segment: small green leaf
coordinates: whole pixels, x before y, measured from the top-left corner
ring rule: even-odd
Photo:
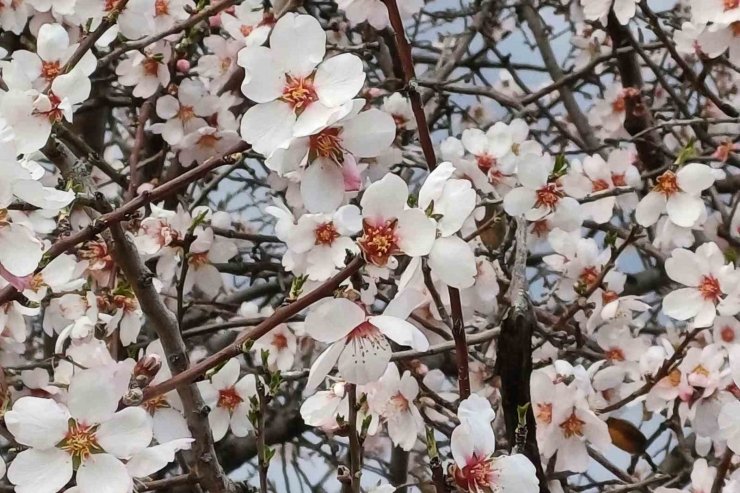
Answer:
[[[697,152],[694,146],[696,138],[692,136],[684,147],[679,152],[675,161],[674,160],[674,164],[680,166],[684,165],[686,161],[692,158],[697,156]]]

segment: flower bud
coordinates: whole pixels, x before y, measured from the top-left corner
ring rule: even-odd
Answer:
[[[189,61],[185,59],[178,59],[176,63],[177,70],[182,73],[185,74],[190,70],[190,66],[191,66]]]
[[[156,354],[147,354],[138,361],[134,368],[133,376],[139,388],[146,387],[157,374],[162,366],[162,361],[160,356]]]
[[[143,400],[143,391],[138,388],[130,388],[122,398],[123,403],[127,406],[138,406]]]
[[[220,27],[221,25],[221,20],[220,15],[215,15],[210,17],[209,18],[209,23],[210,27],[215,28]]]

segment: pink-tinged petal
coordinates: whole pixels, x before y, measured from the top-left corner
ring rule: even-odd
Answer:
[[[396,136],[396,127],[393,117],[385,112],[374,108],[363,112],[348,121],[343,127],[341,137],[344,148],[358,158],[376,157],[391,146]]]
[[[77,421],[90,425],[102,423],[111,418],[115,413],[118,406],[118,402],[121,397],[113,386],[113,381],[95,370],[85,370],[76,373],[70,385],[67,405],[70,412]]]
[[[697,289],[691,288],[679,289],[668,294],[663,301],[662,307],[665,314],[677,320],[684,321],[696,316],[704,307],[704,300],[701,294]]]
[[[465,129],[462,134],[461,141],[466,150],[475,156],[480,156],[489,153],[488,138],[482,130],[478,129]]]
[[[249,400],[241,403],[235,408],[230,420],[230,428],[234,436],[241,438],[247,436],[254,429],[248,417],[251,407]]]
[[[108,454],[93,454],[86,460],[82,464],[78,470],[76,480],[81,493],[129,493],[133,487],[133,482],[124,464],[118,459],[112,455]]]
[[[318,67],[314,79],[315,89],[320,101],[328,107],[336,107],[344,104],[352,100],[362,88],[365,80],[365,74],[362,60],[354,54],[345,53],[333,57],[325,61]]]
[[[466,467],[468,460],[472,458],[475,450],[474,440],[469,428],[463,425],[458,425],[453,431],[451,438],[451,452],[456,465],[461,468]]]
[[[287,143],[293,137],[293,129],[296,119],[295,113],[289,104],[279,101],[255,105],[247,111],[242,118],[240,130],[242,139],[251,144],[256,152],[268,156],[277,148]]]
[[[368,320],[372,325],[379,329],[381,333],[398,344],[403,346],[407,346],[419,351],[426,351],[429,347],[429,343],[425,336],[412,324],[402,319],[391,316],[380,315],[380,316],[370,317]]]
[[[532,209],[537,201],[537,196],[535,191],[524,187],[519,187],[511,190],[504,198],[504,210],[511,216],[519,216],[523,215]]]
[[[240,368],[239,362],[236,358],[232,358],[217,372],[216,372],[211,379],[213,385],[216,390],[222,390],[230,388],[234,386],[239,378]]]
[[[238,56],[238,64],[245,69],[245,76],[241,88],[243,94],[251,100],[257,103],[266,103],[281,97],[286,85],[286,77],[282,66],[272,50],[261,46],[254,46],[241,49]]]
[[[436,226],[433,220],[427,217],[425,213],[419,209],[408,209],[399,215],[396,231],[399,248],[406,254],[413,257],[421,256],[429,254],[434,243],[436,232]]]
[[[56,446],[65,436],[68,430],[69,414],[53,400],[34,397],[22,397],[15,402],[12,409],[5,414],[5,424],[18,443],[39,449],[47,449]]]
[[[475,256],[469,245],[462,239],[456,236],[440,237],[435,241],[432,249],[429,255],[429,266],[432,270],[443,282],[449,286],[461,289],[470,288],[475,282],[475,278],[477,271]]]
[[[136,455],[126,464],[126,469],[131,477],[142,478],[149,476],[159,471],[175,460],[175,453],[180,450],[189,450],[192,445],[193,439],[189,438],[185,438],[167,442],[156,446],[147,448]]]
[[[441,196],[435,206],[434,213],[443,215],[437,225],[442,236],[449,236],[458,232],[475,208],[477,195],[469,180],[456,179],[448,181],[445,185]]]
[[[373,327],[373,331],[369,331],[357,336],[348,338],[347,343],[339,358],[338,365],[339,374],[350,383],[361,385],[377,381],[384,373],[390,360],[392,352],[389,343],[383,334]]]
[[[695,287],[700,284],[701,278],[704,273],[699,267],[695,254],[689,250],[683,249],[674,249],[670,258],[666,259],[665,266],[666,274],[673,280],[687,286]]]
[[[33,448],[21,452],[11,463],[7,473],[9,481],[16,485],[15,489],[16,493],[55,493],[59,491],[69,482],[73,474],[72,456],[58,448],[52,448],[45,450],[40,450]]]
[[[657,222],[660,216],[666,209],[666,199],[664,195],[658,192],[650,191],[639,203],[635,211],[635,218],[640,226],[647,227],[651,226]]]
[[[61,60],[69,46],[69,35],[63,26],[59,24],[44,24],[39,30],[37,38],[37,53],[42,60],[49,62],[57,61]]]
[[[270,47],[274,52],[276,60],[280,60],[287,71],[294,77],[307,77],[324,58],[326,47],[326,34],[318,21],[313,16],[289,13],[280,18],[273,30],[270,39]]]
[[[493,465],[493,469],[496,479],[497,491],[504,493],[537,493],[540,489],[535,467],[525,455],[521,454],[515,454],[508,456],[500,456],[494,459]]]
[[[156,105],[156,111],[157,115],[165,121],[176,117],[180,109],[180,104],[176,98],[170,95],[165,95],[157,100]]]
[[[186,420],[178,410],[171,408],[164,408],[156,411],[153,417],[153,434],[158,443],[165,443],[175,439],[190,438],[191,436]]]
[[[705,209],[704,201],[699,197],[691,195],[687,193],[677,193],[669,198],[666,205],[666,209],[671,221],[678,226],[689,228],[693,226],[696,221],[700,218]]]
[[[432,202],[437,202],[442,195],[446,184],[453,175],[455,171],[455,167],[449,162],[444,162],[437,166],[426,178],[419,192],[418,203],[418,207],[423,210],[426,210]]]
[[[548,176],[550,171],[543,157],[529,154],[525,156],[518,165],[517,171],[517,175],[520,182],[524,187],[534,190],[541,188],[547,184]]]
[[[337,298],[326,301],[311,310],[306,318],[305,325],[305,330],[308,335],[314,339],[321,342],[330,343],[337,341],[345,337],[354,329],[365,321],[365,311],[356,304],[345,298]]]
[[[13,275],[18,277],[22,277],[33,274],[41,259],[43,254],[43,244],[33,236],[33,232],[24,226],[19,224],[12,223],[0,227],[0,261],[5,269]]]
[[[99,445],[107,452],[121,459],[129,459],[149,446],[153,437],[152,425],[146,411],[139,407],[129,407],[115,413],[111,419],[101,424],[96,433]]]
[[[308,381],[306,387],[308,391],[315,389],[323,382],[325,378],[334,367],[345,348],[345,340],[340,340],[332,345],[319,356],[310,369]]]
[[[224,438],[229,428],[230,421],[231,417],[229,411],[224,407],[216,407],[211,410],[208,416],[209,425],[213,435],[214,442],[217,442]]]
[[[714,176],[710,167],[705,164],[697,163],[690,163],[676,172],[676,182],[681,189],[685,192],[694,195],[698,195],[705,190],[714,184]]]
[[[347,192],[359,191],[362,185],[362,173],[360,169],[357,165],[356,161],[352,155],[345,155],[345,160],[341,168],[344,184],[344,191]]]
[[[404,180],[395,174],[388,173],[380,180],[370,185],[365,191],[361,200],[361,206],[363,210],[363,218],[371,220],[391,220],[398,217],[404,210],[408,197],[408,187]]]
[[[341,204],[344,198],[345,186],[343,173],[339,166],[329,159],[320,158],[308,166],[302,177],[301,184],[301,195],[306,209],[312,213],[330,213],[335,211]]]

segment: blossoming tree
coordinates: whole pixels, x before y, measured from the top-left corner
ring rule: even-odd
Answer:
[[[468,0],[458,3],[433,0],[0,0],[0,490],[22,493],[244,492],[567,493],[579,491],[737,493],[740,483],[740,2],[733,0],[650,1],[644,0]]]

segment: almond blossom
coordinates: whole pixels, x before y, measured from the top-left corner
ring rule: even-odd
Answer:
[[[513,491],[533,493],[539,490],[539,483],[536,476],[533,464],[522,454],[506,455],[495,457],[496,441],[490,422],[495,416],[488,402],[475,394],[461,402],[458,411],[460,425],[453,430],[451,441],[451,447],[454,463],[451,468],[451,474],[455,483],[462,491],[473,492]]]
[[[244,437],[253,429],[248,417],[250,406],[250,398],[257,395],[256,378],[253,374],[249,374],[239,379],[240,367],[239,362],[232,358],[209,379],[198,383],[198,387],[206,404],[210,409],[208,419],[213,435],[214,441],[220,441],[230,428],[235,437]]]
[[[709,167],[698,163],[690,163],[675,172],[668,171],[657,177],[655,186],[640,202],[636,209],[636,219],[639,224],[646,227],[653,225],[657,222],[661,214],[667,213],[671,221],[680,227],[692,227],[706,208],[700,196],[702,192],[712,186],[714,178]]]
[[[241,137],[253,146],[255,151],[265,155],[286,144],[291,138],[308,136],[331,123],[343,105],[349,102],[362,87],[365,77],[361,60],[353,54],[342,54],[320,63],[324,59],[326,40],[326,35],[317,20],[310,16],[288,13],[277,22],[271,35],[270,48],[251,46],[239,51],[239,65],[245,69],[245,78],[241,88],[244,95],[257,104],[248,110],[241,119]]]
[[[116,412],[119,398],[113,386],[94,369],[76,374],[70,385],[67,406],[63,407],[52,400],[33,397],[22,397],[5,416],[8,429],[18,442],[30,447],[18,455],[8,470],[8,477],[20,493],[54,493],[62,489],[76,472],[76,481],[81,493],[99,492],[103,489],[112,493],[128,493],[134,484],[122,460],[127,460],[148,447],[152,439],[152,429],[144,411],[139,408],[127,408]]]
[[[738,275],[732,265],[726,265],[724,257],[715,243],[706,243],[697,248],[696,253],[683,249],[675,249],[665,264],[666,274],[673,280],[687,287],[670,292],[663,300],[663,310],[666,315],[681,321],[692,319],[695,327],[708,327],[712,325],[718,312],[722,315],[734,315],[740,311],[736,292],[738,281]]]
[[[365,310],[355,303],[345,298],[336,298],[324,302],[309,313],[306,320],[306,333],[316,341],[331,344],[312,365],[307,386],[310,389],[316,388],[324,379],[336,364],[340,374],[348,383],[365,384],[378,380],[386,370],[391,357],[391,349],[386,337],[398,344],[422,351],[429,347],[426,337],[414,326],[407,321],[386,315],[368,316]]]
[[[517,168],[517,177],[522,186],[515,188],[508,193],[504,199],[504,207],[507,213],[514,216],[523,216],[530,221],[538,221],[566,206],[568,202],[576,202],[572,198],[566,197],[560,185],[549,180],[555,164],[553,159],[548,156],[541,157],[534,154],[527,154]]]

